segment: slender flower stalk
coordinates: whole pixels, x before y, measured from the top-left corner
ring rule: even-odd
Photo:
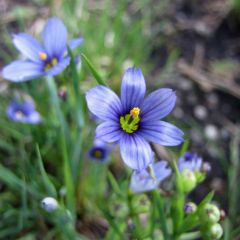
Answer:
[[[60,73],[67,67],[70,62],[70,58],[67,53],[67,47],[69,45],[70,48],[73,49],[80,45],[84,39],[80,38],[73,39],[67,44],[67,30],[62,21],[56,17],[51,17],[47,22],[42,33],[43,43],[38,42],[35,38],[28,34],[24,33],[13,34],[13,43],[17,49],[21,52],[26,59],[22,60],[17,60],[4,67],[2,73],[4,79],[14,82],[20,82],[47,75],[50,76],[54,76]]]
[[[172,124],[160,120],[169,114],[175,105],[176,95],[172,89],[164,88],[154,91],[145,98],[146,86],[144,78],[140,69],[134,68],[130,68],[124,74],[121,87],[121,96],[120,98],[110,89],[104,86],[97,86],[87,92],[86,97],[88,107],[91,112],[99,118],[103,122],[96,128],[96,137],[108,143],[119,143],[121,155],[124,163],[134,170],[140,171],[146,168],[152,161],[152,151],[149,142],[153,142],[165,146],[175,146],[180,144],[183,140],[183,132]]]

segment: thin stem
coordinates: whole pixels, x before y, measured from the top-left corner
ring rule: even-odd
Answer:
[[[164,238],[164,240],[170,240],[170,238],[167,226],[166,220],[166,216],[164,212],[163,202],[159,192],[158,190],[154,190],[153,193],[153,197],[154,197],[157,204],[157,206],[159,214],[161,226]]]
[[[194,240],[199,238],[200,236],[201,238],[201,232],[199,231],[195,231],[197,232],[194,232],[183,234],[180,236],[179,240]]]
[[[60,123],[60,138],[61,148],[63,160],[63,171],[64,179],[67,190],[66,199],[67,203],[67,207],[70,211],[75,221],[75,215],[76,211],[75,206],[74,187],[71,169],[66,140],[66,135],[69,135],[66,131],[67,129],[65,120],[60,107],[59,99],[57,93],[57,89],[53,78],[49,77],[47,79],[47,84],[53,105],[56,110],[56,113]]]
[[[141,229],[142,229],[141,223],[138,215],[134,210],[132,202],[133,197],[132,193],[129,192],[128,195],[128,202],[129,214],[133,222],[135,227],[135,231],[137,234],[137,239],[142,239],[141,237],[142,233]]]

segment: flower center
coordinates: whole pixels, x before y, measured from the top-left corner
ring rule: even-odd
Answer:
[[[140,112],[140,108],[136,107],[135,107],[131,109],[130,114],[126,114],[125,116],[121,116],[120,119],[120,124],[122,129],[127,133],[134,133],[138,128],[140,120],[139,116]]]
[[[44,52],[39,52],[39,56],[40,60],[45,61],[45,64],[44,69],[46,72],[58,63],[58,61],[56,57],[52,58],[50,61],[47,61],[45,60],[47,60],[47,54]]]
[[[24,113],[20,110],[19,110],[15,112],[15,115],[16,119],[20,120],[23,119],[24,115]]]
[[[101,158],[102,156],[102,152],[99,150],[95,150],[93,154],[95,158]]]
[[[45,65],[44,69],[46,72],[57,64],[58,62],[57,58],[53,57],[55,58],[51,58],[53,59]]]
[[[41,60],[45,61],[47,58],[47,54],[43,52],[39,52],[39,56],[40,60]]]

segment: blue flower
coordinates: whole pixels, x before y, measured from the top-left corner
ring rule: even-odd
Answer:
[[[18,102],[15,100],[13,100],[8,107],[6,113],[9,119],[13,121],[18,122],[33,124],[37,124],[41,122],[41,117],[40,115],[35,109],[34,103],[30,100],[25,100],[22,102]]]
[[[159,185],[161,181],[170,176],[171,172],[172,172],[170,168],[168,168],[168,163],[165,161],[161,161],[152,164],[149,171],[145,169],[141,171],[134,171],[131,177],[130,188],[133,192],[143,192],[150,191],[157,188]]]
[[[186,152],[183,156],[179,158],[178,163],[178,167],[180,172],[182,172],[186,169],[187,169],[193,172],[200,171],[201,171],[202,165],[203,165],[203,161],[202,158],[195,153]]]
[[[30,35],[25,33],[13,34],[13,42],[15,46],[27,59],[21,60],[17,60],[4,67],[2,72],[3,78],[15,82],[19,82],[33,79],[42,76],[46,75],[53,76],[58,74],[64,70],[70,62],[70,58],[67,54],[67,30],[62,21],[56,17],[51,17],[47,22],[44,28],[42,36],[43,40],[43,44],[38,42],[37,40]],[[76,47],[82,43],[82,38],[70,40],[69,47],[72,49]]]
[[[89,150],[88,155],[91,160],[100,161],[98,162],[103,162],[107,160],[109,156],[111,149],[110,145],[100,140],[96,139],[95,138],[93,145],[91,149]]]
[[[125,73],[122,81],[121,90],[121,99],[110,89],[104,86],[99,85],[87,92],[86,97],[88,107],[91,112],[104,122],[96,128],[96,137],[108,143],[114,142],[120,144],[120,150],[123,161],[131,168],[137,170],[145,169],[151,162],[151,158],[152,151],[149,142],[153,142],[165,146],[172,146],[179,145],[183,140],[183,132],[172,124],[160,120],[169,114],[175,105],[176,97],[175,92],[167,88],[158,89],[150,94],[144,99],[144,97],[146,90],[145,80],[140,69],[134,68],[130,68]]]

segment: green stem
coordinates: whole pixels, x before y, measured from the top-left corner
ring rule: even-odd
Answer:
[[[47,84],[51,98],[53,106],[56,111],[56,113],[60,123],[60,138],[61,148],[63,160],[63,172],[65,184],[67,191],[66,197],[67,207],[70,211],[75,221],[75,215],[76,211],[75,207],[74,186],[71,169],[66,140],[66,136],[68,135],[66,122],[64,118],[64,116],[61,110],[59,100],[57,93],[57,88],[55,84],[54,79],[48,76],[47,80]]]
[[[179,240],[193,240],[197,239],[201,237],[201,232],[199,231],[195,231],[197,232],[194,232],[183,234],[180,236]]]
[[[132,200],[133,196],[132,193],[129,192],[128,195],[128,202],[129,214],[133,222],[135,227],[135,231],[134,231],[137,235],[137,239],[143,239],[141,238],[142,234],[142,228],[140,220],[138,214],[135,212],[134,211],[132,203],[133,202]]]
[[[159,213],[161,228],[163,233],[164,239],[165,240],[170,240],[170,238],[167,226],[166,220],[166,216],[164,212],[164,208],[162,199],[158,190],[154,190],[153,193],[154,201],[156,201],[157,207]]]

